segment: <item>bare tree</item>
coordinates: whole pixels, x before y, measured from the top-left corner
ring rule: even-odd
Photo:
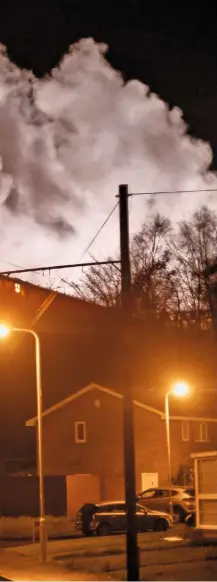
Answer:
[[[176,228],[172,228],[169,220],[158,214],[149,218],[143,225],[140,231],[133,237],[131,247],[132,288],[134,303],[134,313],[142,317],[166,318],[175,322],[179,325],[184,322],[206,326],[210,323],[210,315],[208,298],[204,274],[204,269],[217,257],[217,215],[211,210],[204,206],[195,212],[189,221],[181,221]],[[86,271],[82,280],[77,284],[72,284],[75,294],[80,297],[91,300],[106,306],[118,306],[120,302],[121,280],[120,268],[116,265],[111,264],[103,266],[92,266]]]
[[[109,307],[113,307],[118,306],[120,301],[121,279],[120,267],[111,263],[106,265],[92,266],[87,269],[79,283],[70,283],[73,288],[75,295],[83,299],[87,299],[96,303]],[[111,257],[107,257],[108,262]],[[97,260],[93,257],[94,260]]]
[[[171,298],[171,294],[174,293],[173,288],[170,282],[170,261],[171,253],[168,247],[168,237],[171,230],[170,222],[166,219],[158,214],[144,222],[141,231],[133,237],[131,248],[132,282],[132,289],[134,300],[134,307],[136,312],[140,314],[157,314],[168,309]],[[113,264],[102,266],[91,266],[86,272],[82,280],[77,285],[72,284],[75,292],[78,296],[89,299],[106,306],[118,306],[120,302],[121,281],[120,268]]]
[[[157,214],[144,223],[140,232],[134,236],[131,247],[132,267],[132,286],[135,303],[140,313],[148,314],[157,316],[170,310],[173,291],[170,279],[172,274],[171,265],[171,253],[168,244],[169,236],[171,232],[171,226],[170,221]]]
[[[200,326],[206,325],[210,319],[208,295],[204,275],[204,270],[217,257],[217,216],[215,212],[204,206],[195,213],[190,221],[180,221],[178,231],[174,234],[171,249],[173,257],[176,286],[178,291],[180,311],[182,313],[189,314],[190,320],[197,323]]]

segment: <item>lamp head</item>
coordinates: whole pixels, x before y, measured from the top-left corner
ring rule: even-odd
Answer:
[[[0,338],[3,338],[7,337],[10,332],[10,328],[6,325],[4,324],[0,324]]]
[[[185,397],[189,392],[189,386],[184,382],[176,382],[173,387],[171,391],[172,394],[178,397]]]

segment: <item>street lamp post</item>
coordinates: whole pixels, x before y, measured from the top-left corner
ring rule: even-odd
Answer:
[[[168,473],[169,493],[169,511],[172,517],[173,513],[172,499],[171,486],[171,479],[172,481],[171,474],[171,453],[170,432],[170,428],[169,407],[169,394],[168,392],[165,396],[165,414],[166,430],[167,446],[168,466]]]
[[[44,505],[44,482],[43,459],[43,446],[42,423],[42,392],[41,369],[41,359],[40,340],[38,334],[33,330],[25,328],[21,328],[9,327],[5,325],[0,325],[0,337],[6,337],[10,331],[27,333],[33,335],[35,342],[35,352],[36,374],[37,409],[37,435],[38,457],[39,486],[39,508],[40,516],[39,523],[40,545],[40,551],[41,561],[45,563],[47,556],[47,541],[45,524]]]
[[[177,382],[170,391],[166,393],[165,398],[165,414],[166,432],[167,446],[168,468],[168,473],[169,495],[169,511],[172,517],[173,516],[172,493],[172,484],[171,463],[171,449],[170,428],[170,424],[169,401],[169,396],[174,395],[178,397],[182,397],[186,396],[189,390],[188,385],[183,382]]]

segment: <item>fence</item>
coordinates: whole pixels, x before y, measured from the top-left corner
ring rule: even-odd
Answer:
[[[39,515],[39,484],[37,476],[2,476],[0,479],[0,516],[9,517],[27,516],[36,517]],[[45,515],[61,516],[66,515],[67,508],[66,481],[65,476],[46,476],[44,481],[45,495]]]

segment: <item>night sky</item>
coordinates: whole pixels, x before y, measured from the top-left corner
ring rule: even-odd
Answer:
[[[161,1],[159,10],[156,3],[147,3],[143,0],[128,0],[111,3],[95,0],[1,0],[0,29],[0,41],[6,45],[9,56],[18,66],[30,69],[40,78],[56,66],[71,44],[85,37],[93,37],[96,41],[109,44],[108,59],[114,68],[120,70],[125,79],[138,79],[150,86],[152,92],[155,92],[172,107],[178,105],[182,109],[192,135],[209,141],[214,151],[214,168],[217,169],[217,106],[216,15],[210,10],[198,12],[199,5],[188,2],[186,10],[177,7],[175,2],[173,10]],[[11,229],[6,231],[6,240],[4,262],[18,259],[9,254]],[[18,264],[22,266],[33,265],[35,248],[31,252],[31,262],[25,253],[24,258],[20,255]],[[100,217],[100,223],[93,224],[93,233],[85,235],[85,247],[103,221]],[[74,250],[73,239],[71,245],[65,262],[71,262]],[[64,262],[64,257],[58,258],[58,262]]]
[[[152,91],[157,93],[172,106],[177,105],[183,109],[185,119],[190,127],[190,132],[194,135],[210,141],[214,152],[214,167],[217,168],[217,88],[216,37],[216,19],[214,4],[211,10],[206,2],[207,12],[200,10],[199,4],[187,3],[184,8],[175,3],[172,10],[165,2],[158,8],[156,3],[146,3],[142,0],[127,0],[113,3],[94,0],[1,0],[0,39],[7,47],[10,58],[20,66],[32,69],[38,77],[44,74],[57,64],[61,57],[67,50],[68,46],[83,37],[92,37],[97,41],[108,43],[109,47],[108,57],[111,64],[122,72],[125,78],[138,78],[150,86]]]

